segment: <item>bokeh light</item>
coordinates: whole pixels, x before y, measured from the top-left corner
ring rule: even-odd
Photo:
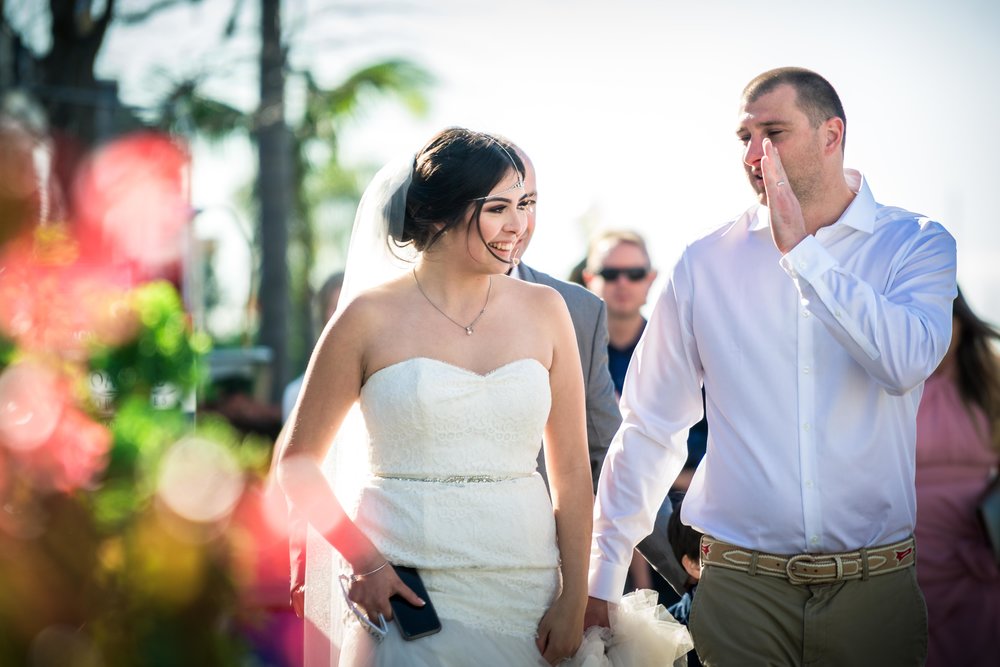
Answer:
[[[42,490],[48,489],[63,492],[69,492],[90,487],[99,473],[105,469],[111,444],[111,436],[106,427],[94,421],[76,406],[68,405],[63,410],[55,429],[45,443],[25,457],[30,472],[35,478],[35,488]]]
[[[15,451],[24,452],[38,448],[52,436],[63,412],[65,403],[65,394],[55,373],[42,366],[30,363],[19,363],[6,367],[0,375],[0,443]]]
[[[212,441],[195,437],[180,439],[165,455],[159,477],[157,491],[159,499],[172,511],[182,518],[199,523],[217,522],[227,518],[232,512],[243,490],[243,476],[237,461],[226,448]]]
[[[74,193],[81,229],[81,237],[94,244],[88,251],[109,252],[113,261],[130,262],[141,275],[151,277],[180,259],[183,249],[182,229],[190,221],[191,211],[187,196],[189,156],[186,150],[168,136],[150,132],[143,132],[115,141],[97,152],[89,161],[74,184]]]

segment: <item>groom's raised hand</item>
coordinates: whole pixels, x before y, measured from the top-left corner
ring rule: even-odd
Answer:
[[[808,235],[799,201],[793,190],[781,161],[778,150],[769,139],[764,139],[762,147],[764,154],[761,160],[761,166],[771,223],[771,230],[774,243],[782,255],[786,254]]]

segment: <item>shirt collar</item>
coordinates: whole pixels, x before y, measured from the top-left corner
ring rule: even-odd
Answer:
[[[850,189],[856,195],[842,215],[831,227],[845,225],[866,233],[871,233],[874,228],[876,208],[877,206],[863,173],[853,169],[844,169],[844,176]],[[761,205],[756,205],[756,212],[753,208],[748,212],[751,216],[749,231],[756,231],[769,228],[770,224],[769,208]]]

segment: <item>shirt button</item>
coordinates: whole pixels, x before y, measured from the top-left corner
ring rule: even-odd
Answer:
[[[842,316],[842,314],[840,310],[839,309],[834,312],[836,318],[841,318]]]
[[[807,366],[804,366],[802,370],[804,374],[809,374],[810,372],[810,368],[807,364]]]
[[[807,310],[803,310],[802,313],[802,317],[807,318],[810,316],[810,312]]]
[[[808,432],[810,429],[810,423],[807,422],[803,424],[803,430],[804,430]]]
[[[819,536],[813,535],[810,539],[810,543],[814,545],[816,545],[820,542]]]
[[[813,487],[813,483],[811,480],[807,480],[805,483],[805,487],[808,489],[812,489]]]
[[[800,260],[797,264],[798,268],[803,270],[807,268],[808,267],[808,263],[804,260]]]

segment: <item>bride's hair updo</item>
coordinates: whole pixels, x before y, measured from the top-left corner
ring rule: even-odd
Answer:
[[[406,199],[406,208],[402,232],[396,242],[402,244],[412,243],[417,251],[428,250],[445,232],[470,220],[469,211],[472,206],[472,220],[478,225],[483,200],[513,168],[524,178],[525,167],[513,146],[506,140],[463,128],[453,127],[439,132],[418,152],[414,160],[413,172]]]

